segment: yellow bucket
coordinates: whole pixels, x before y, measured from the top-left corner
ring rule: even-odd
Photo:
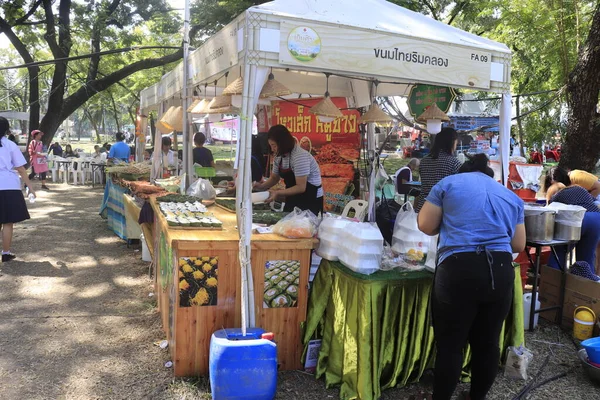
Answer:
[[[594,311],[587,307],[581,306],[574,309],[574,321],[573,334],[576,339],[581,340],[585,340],[591,338],[593,335],[593,331],[594,325],[596,318]]]

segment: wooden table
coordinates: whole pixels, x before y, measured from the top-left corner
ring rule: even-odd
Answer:
[[[133,239],[139,239],[142,233],[142,230],[138,222],[141,209],[138,205],[135,200],[131,195],[124,193],[123,196],[123,203],[125,215],[126,225],[126,229],[125,233],[127,240],[128,247]]]
[[[169,346],[176,376],[208,375],[209,347],[211,335],[217,329],[241,327],[241,273],[238,259],[239,237],[236,227],[236,215],[213,206],[208,210],[223,222],[223,230],[183,229],[169,226],[161,212],[155,199],[150,199],[155,215],[154,230],[155,290],[161,315],[163,328],[169,341]],[[252,234],[252,262],[255,314],[257,326],[274,333],[278,348],[278,362],[282,370],[300,369],[302,352],[300,323],[306,320],[308,281],[312,250],[316,243],[314,239],[287,239],[274,234]],[[278,260],[286,260],[298,268],[297,301],[294,307],[266,308],[263,304],[266,264]],[[217,292],[210,295],[210,303],[205,305],[191,304],[188,292],[199,287]],[[207,287],[209,274],[214,277],[212,289]],[[193,272],[199,276],[190,280],[190,268],[196,268]],[[198,267],[190,267],[196,260]]]

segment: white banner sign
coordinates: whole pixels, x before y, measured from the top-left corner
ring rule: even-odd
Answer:
[[[362,74],[404,79],[417,82],[427,82],[482,89],[490,89],[491,57],[490,52],[447,44],[425,41],[378,32],[345,28],[304,22],[282,21],[280,27],[280,45],[279,62],[288,65],[300,65],[308,67],[336,71],[353,72]]]
[[[231,24],[206,41],[202,46],[190,55],[192,70],[193,81],[198,82],[224,71],[234,65],[238,62],[237,32],[235,24]]]

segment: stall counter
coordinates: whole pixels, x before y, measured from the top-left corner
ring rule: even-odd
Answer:
[[[176,376],[208,375],[208,368],[210,339],[213,332],[225,328],[239,328],[241,324],[241,273],[238,259],[239,249],[239,238],[236,226],[236,215],[214,206],[207,209],[223,222],[223,230],[204,230],[169,226],[161,212],[155,199],[150,199],[155,217],[154,225],[155,287],[163,328],[167,336]],[[302,348],[300,325],[306,318],[309,273],[312,250],[317,242],[313,239],[287,239],[275,234],[253,234],[251,238],[254,298],[256,326],[274,333],[278,351],[278,362],[281,370],[300,369]]]

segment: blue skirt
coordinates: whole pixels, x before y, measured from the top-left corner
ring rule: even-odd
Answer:
[[[0,224],[21,222],[27,219],[30,219],[26,204],[25,199],[21,190],[0,190]]]

